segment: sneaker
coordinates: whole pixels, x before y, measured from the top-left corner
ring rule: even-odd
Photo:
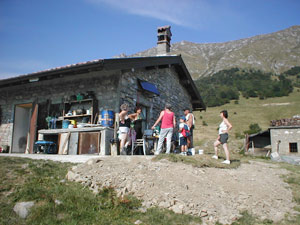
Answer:
[[[215,155],[211,157],[214,159],[218,159],[218,157],[219,156]]]
[[[155,151],[154,154],[155,155],[159,155],[159,152]]]
[[[123,147],[120,153],[120,155],[127,155],[127,153],[125,147]]]
[[[225,164],[230,164],[230,160],[226,160],[221,163]]]
[[[179,154],[185,156],[186,154],[186,152],[182,152]]]

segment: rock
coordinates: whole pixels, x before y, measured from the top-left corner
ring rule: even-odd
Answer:
[[[63,203],[59,200],[55,200],[55,204],[57,205],[61,205]]]
[[[94,159],[91,159],[86,162],[88,164],[86,165],[91,165],[95,163]]]
[[[28,201],[30,202],[20,202],[15,205],[13,210],[14,210],[15,213],[20,217],[24,219],[28,216],[30,209],[30,208],[34,206],[34,202],[32,201]]]
[[[142,224],[142,221],[138,220],[137,221],[136,220],[134,224],[138,224],[136,225]]]
[[[141,207],[137,210],[140,212],[145,213],[147,212],[147,208],[145,207]]]
[[[102,161],[101,159],[96,159],[95,163],[98,163]]]
[[[66,176],[67,179],[73,181],[75,181],[78,177],[79,179],[79,175],[71,171],[68,171],[67,175]]]
[[[170,209],[174,211],[174,213],[181,214],[183,213],[183,210],[184,206],[183,205],[175,204],[177,205],[173,205]]]
[[[201,211],[199,214],[200,217],[204,217],[208,216],[208,213],[204,211]]]
[[[164,202],[160,202],[158,206],[164,208],[169,208],[171,206],[170,202],[162,201]]]
[[[73,166],[71,170],[75,171],[77,168],[77,166]]]

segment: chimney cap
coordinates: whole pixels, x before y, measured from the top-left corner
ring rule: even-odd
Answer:
[[[157,28],[159,32],[160,29],[161,30],[170,29],[172,27],[169,25],[165,25],[167,26],[162,26]]]

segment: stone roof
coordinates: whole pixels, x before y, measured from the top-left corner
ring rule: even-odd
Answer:
[[[283,119],[275,120],[270,121],[270,126],[273,127],[279,127],[283,126],[288,127],[286,126],[291,126],[295,127],[300,126],[300,115],[297,115],[292,118],[287,118]]]

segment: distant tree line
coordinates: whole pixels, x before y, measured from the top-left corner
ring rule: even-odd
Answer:
[[[237,104],[241,93],[244,98],[257,97],[261,99],[276,97],[286,96],[293,91],[293,86],[297,86],[290,77],[300,75],[300,67],[296,68],[293,68],[281,75],[275,75],[273,74],[251,69],[248,70],[244,69],[234,68],[220,71],[208,77],[201,78],[195,81],[197,87],[205,103],[208,107],[219,106],[227,103],[231,100],[235,100]]]
[[[291,80],[293,84],[294,87],[299,87],[300,89],[300,66],[295,66],[297,67],[293,67],[285,72],[284,75],[288,77],[287,78]]]

